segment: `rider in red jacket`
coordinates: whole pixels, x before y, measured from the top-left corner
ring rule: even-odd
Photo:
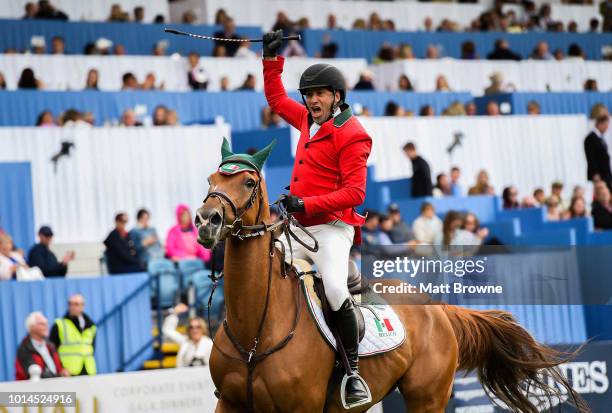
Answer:
[[[349,361],[351,371],[347,372],[345,393],[341,395],[347,406],[352,407],[372,401],[366,382],[358,375],[358,328],[356,311],[347,288],[348,262],[351,245],[360,241],[360,227],[365,219],[354,210],[365,200],[367,163],[372,143],[371,139],[345,102],[345,80],[338,68],[328,64],[316,64],[308,68],[301,76],[299,90],[302,95],[303,105],[289,98],[281,81],[284,59],[275,55],[281,45],[282,31],[264,34],[263,57],[265,95],[271,109],[300,131],[300,136],[290,186],[290,194],[283,199],[284,206],[318,239],[319,251],[311,252],[296,243],[292,243],[294,258],[312,258],[323,280],[327,299],[333,311],[334,321]]]

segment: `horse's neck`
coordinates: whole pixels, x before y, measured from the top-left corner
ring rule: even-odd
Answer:
[[[251,348],[263,315],[268,285],[268,279],[270,260],[270,232],[263,236],[249,240],[241,241],[231,237],[226,242],[226,248],[224,268],[224,289],[228,324],[233,333],[247,350]],[[291,293],[291,281],[282,279],[279,274],[278,258],[275,257],[272,269],[272,278],[270,290],[270,296],[263,333],[269,332],[272,327],[282,327],[285,319],[291,317],[293,297]],[[262,338],[269,337],[269,334],[262,334]]]

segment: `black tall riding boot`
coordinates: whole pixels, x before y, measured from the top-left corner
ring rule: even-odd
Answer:
[[[347,357],[350,370],[346,372],[347,376],[343,398],[346,406],[351,407],[367,403],[371,401],[371,396],[366,383],[359,375],[358,364],[359,330],[356,311],[358,311],[353,304],[352,299],[347,299],[338,311],[333,312],[334,323],[336,327]]]

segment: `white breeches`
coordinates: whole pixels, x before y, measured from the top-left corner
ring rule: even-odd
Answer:
[[[347,284],[349,256],[354,236],[354,228],[341,222],[335,222],[312,226],[305,228],[317,239],[319,248],[316,253],[309,251],[292,238],[291,245],[293,249],[293,258],[298,259],[309,259],[316,264],[318,275],[322,278],[327,299],[333,311],[337,311],[349,296]],[[314,242],[297,227],[292,227],[292,231],[309,246],[313,246]],[[292,257],[284,234],[279,238],[285,247],[285,261],[290,262]]]

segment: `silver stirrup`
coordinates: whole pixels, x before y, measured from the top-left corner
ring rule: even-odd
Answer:
[[[359,374],[355,374],[349,375],[345,374],[343,377],[340,388],[341,401],[344,409],[348,410],[355,407],[370,403],[372,402],[372,398],[370,390],[366,382]],[[349,377],[355,377],[362,382],[366,390],[367,398],[357,402],[350,404],[350,405],[346,403],[345,395],[346,391],[346,385]]]

